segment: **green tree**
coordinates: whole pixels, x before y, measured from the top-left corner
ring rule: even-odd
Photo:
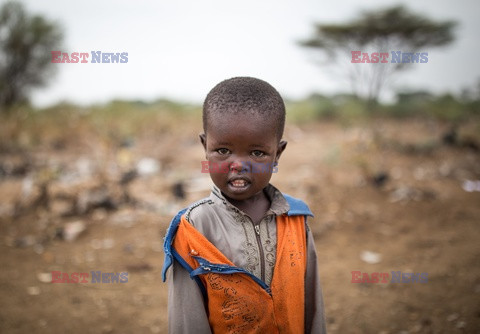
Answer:
[[[438,22],[422,15],[415,14],[401,5],[376,11],[363,11],[358,18],[342,24],[315,24],[315,34],[308,39],[300,41],[300,45],[320,52],[329,65],[337,63],[336,69],[341,70],[341,76],[346,76],[350,82],[351,88],[354,94],[371,102],[377,102],[383,87],[388,84],[388,80],[393,73],[409,68],[409,63],[391,63],[392,56],[391,51],[398,51],[415,53],[427,51],[431,48],[447,45],[454,40],[453,30],[456,25],[455,21],[446,21]],[[389,53],[388,63],[351,63],[352,57],[352,51],[372,52]]]
[[[4,4],[0,9],[0,111],[8,111],[13,105],[28,101],[28,94],[32,88],[43,86],[52,74],[53,67],[51,63],[51,51],[58,49],[62,39],[62,32],[57,24],[37,15],[29,15],[20,3],[11,1]]]

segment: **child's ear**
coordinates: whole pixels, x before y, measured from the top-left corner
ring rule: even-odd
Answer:
[[[200,134],[199,136],[200,142],[201,140],[202,146],[204,147],[205,155],[207,151],[207,147],[206,136],[205,134]],[[205,157],[208,161],[207,155]]]
[[[287,141],[281,140],[278,145],[277,152],[275,159],[275,162],[279,162],[278,161],[281,155],[285,149],[287,145]]]
[[[206,143],[207,145],[206,139],[206,135],[204,134],[200,134],[199,137],[202,144],[206,152]]]

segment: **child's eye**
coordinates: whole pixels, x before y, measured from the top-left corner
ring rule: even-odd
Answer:
[[[216,150],[218,154],[219,153],[221,155],[225,155],[230,153],[230,150],[229,150],[225,148],[221,148]]]
[[[266,154],[264,152],[257,150],[255,150],[250,153],[255,157],[262,157]]]

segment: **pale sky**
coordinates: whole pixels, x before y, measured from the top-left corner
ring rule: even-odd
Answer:
[[[456,41],[446,49],[429,49],[428,63],[415,65],[394,82],[394,89],[413,88],[425,88],[437,93],[449,91],[458,92],[462,88],[475,84],[480,78],[478,31],[480,33],[480,0],[406,0],[402,1],[378,0],[364,1],[342,0],[329,1],[299,0],[245,0],[241,1],[221,0],[81,0],[22,0],[27,10],[61,22],[65,37],[62,52],[128,52],[128,63],[120,64],[56,64],[57,74],[47,87],[35,90],[32,96],[35,105],[43,107],[63,100],[81,104],[103,103],[113,99],[142,99],[148,101],[161,98],[200,103],[211,88],[221,80],[236,76],[254,76],[270,82],[285,98],[296,99],[305,97],[314,92],[324,93],[349,92],[349,87],[343,78],[335,77],[326,69],[315,64],[315,55],[295,43],[312,35],[314,22],[337,23],[354,17],[361,10],[403,4],[412,10],[438,20],[452,19],[459,21]],[[384,97],[392,96],[391,90]]]

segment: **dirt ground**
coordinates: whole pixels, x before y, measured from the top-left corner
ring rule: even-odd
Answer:
[[[354,124],[323,122],[287,127],[285,136],[289,143],[272,182],[281,190],[308,202],[315,215],[310,225],[315,235],[325,301],[327,327],[330,333],[480,333],[480,184],[480,154],[472,139],[480,133],[480,124],[472,122],[461,127],[456,144],[448,145],[440,140],[448,128],[445,123],[423,120],[393,120],[377,119]],[[186,205],[207,195],[210,184],[208,175],[200,173],[203,150],[197,139],[200,125],[196,124],[167,131],[148,131],[117,146],[87,134],[77,141],[45,143],[30,151],[0,153],[0,333],[167,333],[167,288],[160,278],[163,261],[162,238],[173,214]],[[107,273],[128,272],[128,283],[92,283],[91,271]],[[86,283],[51,283],[53,270],[68,273],[90,273]],[[388,283],[352,283],[352,271],[389,274]],[[427,282],[392,282],[392,271],[404,273],[427,273]]]

